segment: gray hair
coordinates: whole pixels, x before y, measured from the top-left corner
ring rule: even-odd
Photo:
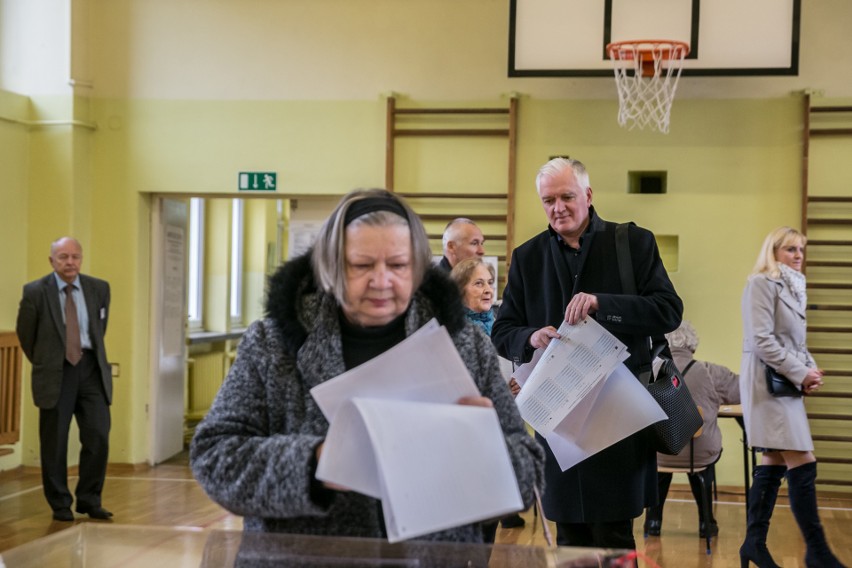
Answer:
[[[560,174],[567,170],[571,170],[578,184],[584,189],[590,188],[590,180],[589,175],[583,163],[578,160],[568,158],[558,157],[552,159],[543,165],[539,170],[536,177],[536,189],[540,195],[540,186],[541,178],[546,177],[552,177]]]
[[[685,348],[694,353],[699,345],[699,338],[696,331],[688,320],[682,320],[680,326],[675,330],[666,334],[666,338],[671,347],[681,348]]]
[[[460,217],[449,222],[446,227],[442,237],[442,249],[446,255],[447,248],[450,241],[454,242],[458,240],[458,230],[461,225],[466,224],[476,226],[476,223],[470,219]]]
[[[358,201],[369,198],[386,198],[394,200],[406,213],[407,219],[391,211],[381,210],[371,211],[357,217],[350,222],[350,226],[364,225],[378,227],[401,226],[408,228],[411,235],[413,291],[419,287],[431,263],[432,255],[427,234],[420,219],[402,198],[384,189],[357,189],[344,196],[321,228],[312,252],[311,263],[316,280],[321,288],[335,297],[339,304],[343,305],[346,291],[345,221],[349,208]]]

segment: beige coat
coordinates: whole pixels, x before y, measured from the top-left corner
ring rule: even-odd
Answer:
[[[776,398],[768,393],[763,361],[796,384],[800,386],[808,372],[808,368],[816,365],[806,346],[806,324],[805,313],[783,280],[760,274],[749,277],[742,300],[743,334],[743,350],[740,374],[740,390],[747,436],[751,446],[782,450],[812,451],[814,447],[802,398],[786,397]]]

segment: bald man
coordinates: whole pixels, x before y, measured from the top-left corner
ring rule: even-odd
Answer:
[[[73,237],[62,237],[51,244],[49,259],[53,272],[24,286],[17,319],[16,331],[24,353],[32,364],[32,390],[34,402],[39,407],[39,430],[43,491],[56,521],[73,522],[72,497],[67,484],[67,455],[69,431],[72,417],[76,419],[80,437],[79,477],[75,490],[77,512],[95,519],[107,520],[113,515],[100,505],[107,465],[112,389],[111,369],[105,353],[104,338],[109,314],[110,288],[108,282],[80,273],[83,256],[81,244]]]
[[[444,255],[440,262],[439,266],[448,272],[458,263],[465,259],[484,256],[485,252],[484,247],[485,238],[481,230],[472,220],[465,218],[456,218],[448,224],[443,234],[442,242]]]

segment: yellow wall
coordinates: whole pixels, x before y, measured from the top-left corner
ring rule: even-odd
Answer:
[[[702,338],[699,356],[737,369],[740,340],[739,296],[762,236],[777,224],[799,222],[799,100],[795,97],[774,100],[676,101],[676,127],[669,136],[621,130],[615,122],[615,101],[542,101],[524,96],[519,105],[517,243],[544,229],[545,221],[533,185],[536,168],[553,154],[569,154],[585,161],[591,173],[595,204],[603,217],[617,221],[633,220],[661,235],[677,235],[677,271],[671,275]],[[116,380],[115,416],[129,416],[128,425],[117,419],[113,434],[113,460],[145,461],[144,410],[147,364],[130,353],[147,352],[147,335],[139,332],[146,320],[147,272],[145,265],[148,237],[146,192],[235,195],[237,172],[248,170],[277,171],[282,192],[296,194],[338,194],[358,186],[382,186],[384,173],[384,100],[369,101],[222,101],[218,102],[132,101],[94,101],[94,118],[102,127],[92,135],[94,183],[91,200],[91,245],[87,244],[85,269],[113,283],[113,313],[107,340],[111,360],[121,363],[122,377]],[[42,208],[52,194],[76,211],[70,199],[83,199],[69,185],[67,167],[40,168],[33,183],[50,195],[30,194],[36,208]],[[627,173],[631,170],[667,170],[668,195],[627,195]],[[30,220],[31,242],[47,243],[58,225],[73,226],[66,210]],[[31,133],[42,163],[69,164],[66,140],[50,146],[49,132]],[[459,187],[477,187],[483,184],[482,169],[455,167],[452,172]],[[208,226],[208,232],[227,236],[228,211]],[[225,266],[208,281],[208,287],[228,277]],[[46,264],[36,258],[31,278],[46,272]],[[731,466],[732,484],[739,480],[739,465]],[[223,313],[211,329],[226,328]],[[724,484],[729,476],[723,466],[719,475]],[[397,167],[408,168],[405,158]]]
[[[72,34],[72,61],[85,54],[74,79],[91,82],[83,97],[32,94],[27,100],[0,90],[0,114],[26,119],[73,118],[97,124],[97,131],[82,127],[28,128],[0,120],[0,237],[17,245],[5,253],[9,269],[0,274],[0,325],[11,327],[22,284],[47,272],[46,249],[56,235],[72,231],[85,242],[85,271],[111,281],[114,304],[107,339],[109,358],[122,366],[116,382],[111,460],[135,464],[147,460],[149,236],[151,193],[197,194],[235,197],[238,171],[277,171],[282,195],[338,195],[352,188],[384,184],[385,104],[381,94],[396,90],[410,104],[455,101],[503,104],[509,91],[520,92],[516,243],[537,233],[546,226],[532,186],[536,168],[553,154],[568,154],[586,162],[591,174],[595,203],[604,219],[636,221],[662,235],[677,236],[677,271],[671,275],[701,336],[699,356],[737,369],[740,350],[739,295],[761,239],[774,225],[799,223],[801,113],[799,97],[786,94],[805,87],[837,87],[841,73],[820,71],[829,65],[824,29],[844,20],[852,8],[840,0],[808,4],[803,27],[802,75],[794,78],[682,79],[669,135],[619,129],[612,79],[507,79],[508,6],[501,0],[350,0],[298,0],[283,2],[172,0],[88,0],[87,34]],[[414,175],[429,184],[480,187],[504,169],[502,162],[487,171],[459,166]],[[627,195],[627,171],[668,170],[668,195]],[[25,442],[17,459],[30,466],[37,456],[36,413],[28,397],[25,406]],[[720,484],[740,484],[738,450],[728,450],[719,469]],[[416,154],[402,154],[402,180],[415,171]],[[775,89],[775,95],[747,98],[756,87]],[[737,448],[739,432],[727,430],[726,445]],[[844,33],[831,41],[852,42]],[[485,160],[474,150],[471,161]]]
[[[28,188],[29,136],[25,126],[11,121],[27,119],[28,100],[24,97],[0,91],[0,242],[4,243],[3,252],[3,268],[0,273],[0,330],[14,330],[18,304],[23,283],[27,280],[27,259],[28,255],[27,238]],[[15,446],[16,454],[0,457],[0,471],[16,466],[20,461],[21,442]],[[22,406],[32,405],[32,398],[25,384]]]

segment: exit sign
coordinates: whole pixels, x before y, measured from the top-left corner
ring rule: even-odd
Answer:
[[[277,173],[273,172],[240,172],[239,176],[238,187],[239,191],[275,191],[277,188]]]

